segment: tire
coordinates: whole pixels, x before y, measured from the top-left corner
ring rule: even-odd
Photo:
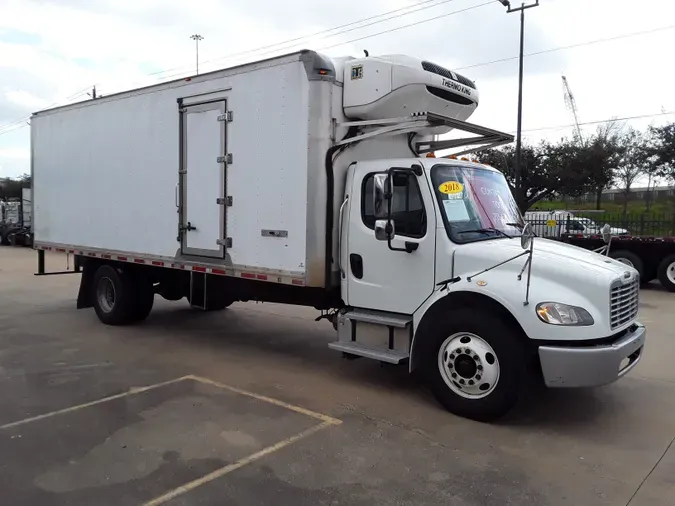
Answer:
[[[136,314],[136,298],[134,294],[134,286],[133,279],[125,272],[110,265],[101,265],[94,274],[92,285],[92,298],[95,311],[100,321],[107,325],[125,325],[133,322]]]
[[[644,276],[640,278],[641,284],[647,284],[657,278],[657,267],[651,264],[645,265],[644,270]]]
[[[634,268],[638,271],[641,280],[645,278],[645,272],[644,263],[640,257],[636,254],[630,251],[624,250],[619,250],[617,251],[610,251],[609,256],[614,259],[621,262]]]
[[[134,291],[135,299],[136,299],[133,308],[133,315],[131,321],[135,323],[145,320],[151,312],[154,302],[154,287],[151,281],[143,277],[141,277],[136,279],[136,287]]]
[[[522,334],[496,316],[488,313],[478,313],[457,308],[445,315],[444,321],[450,324],[433,328],[425,338],[430,340],[426,349],[423,368],[429,385],[436,398],[448,411],[463,417],[484,422],[494,421],[509,412],[518,400],[526,378],[526,363]]]
[[[658,278],[662,286],[671,292],[675,292],[675,254],[665,257],[660,263],[658,269]]]

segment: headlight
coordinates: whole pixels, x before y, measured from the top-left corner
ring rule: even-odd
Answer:
[[[546,323],[556,325],[583,326],[593,325],[594,321],[589,312],[582,308],[560,303],[550,302],[542,302],[537,305],[536,310],[538,316],[540,320]]]

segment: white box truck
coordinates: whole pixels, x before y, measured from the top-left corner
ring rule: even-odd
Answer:
[[[639,285],[636,270],[600,255],[552,241],[531,238],[501,173],[487,166],[458,159],[432,157],[433,151],[455,149],[457,155],[513,141],[510,135],[465,122],[478,105],[478,92],[473,81],[433,63],[402,55],[331,59],[309,50],[36,113],[32,119],[33,222],[39,274],[44,274],[44,250],[73,254],[82,273],[77,308],[93,307],[102,323],[114,325],[137,323],[149,314],[156,294],[173,301],[186,297],[192,306],[205,310],[222,310],[235,301],[268,301],[316,307],[336,327],[336,341],[329,346],[349,357],[365,357],[423,372],[437,398],[448,410],[471,419],[492,420],[510,410],[533,370],[551,387],[587,387],[611,383],[639,363],[645,340],[645,328],[636,321]],[[451,131],[469,136],[438,137]]]

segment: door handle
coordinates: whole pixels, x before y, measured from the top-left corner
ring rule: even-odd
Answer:
[[[178,209],[180,207],[179,204],[179,183],[176,183],[175,188],[175,205]]]
[[[184,231],[193,231],[198,229],[190,223],[192,222],[187,222],[187,224],[182,226],[181,229]]]
[[[350,256],[350,265],[352,273],[356,279],[363,279],[363,259],[361,255],[352,253]]]

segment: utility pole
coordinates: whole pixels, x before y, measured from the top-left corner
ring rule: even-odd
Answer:
[[[97,97],[96,88],[95,84],[92,88],[92,92],[91,93],[87,93],[92,99],[96,99]]]
[[[507,9],[507,13],[520,12],[520,39],[519,62],[518,108],[517,119],[516,154],[515,155],[515,181],[516,201],[519,207],[522,205],[523,199],[521,188],[521,177],[522,169],[521,165],[522,147],[522,103],[523,81],[524,38],[524,23],[525,19],[524,14],[525,10],[539,5],[539,0],[532,4],[528,4],[522,3],[520,7],[512,8],[509,0],[499,0]]]
[[[198,34],[194,34],[189,37],[193,40],[195,40],[196,46],[196,73],[198,76],[199,72],[199,42],[204,38],[200,35]]]

